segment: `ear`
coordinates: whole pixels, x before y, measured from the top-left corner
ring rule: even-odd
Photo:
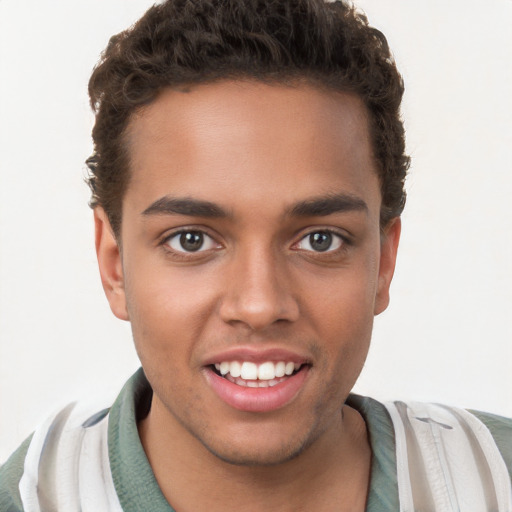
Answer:
[[[389,303],[389,289],[394,272],[401,230],[401,221],[398,217],[391,220],[381,235],[381,247],[379,271],[376,298],[374,312],[375,315],[382,313],[387,307]]]
[[[100,207],[94,208],[95,234],[95,242],[97,257],[101,279],[104,291],[109,302],[111,309],[115,316],[123,320],[129,320],[126,304],[126,300],[121,253],[119,246],[111,228],[108,218],[104,210]]]

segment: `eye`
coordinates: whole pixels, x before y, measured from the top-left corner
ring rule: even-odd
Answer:
[[[323,230],[310,233],[301,239],[296,246],[298,249],[317,252],[326,252],[334,251],[342,247],[344,241],[341,236],[331,231]]]
[[[188,230],[190,231],[181,231],[176,233],[168,238],[165,243],[172,249],[177,252],[187,253],[204,251],[218,247],[218,244],[207,234],[201,231]]]

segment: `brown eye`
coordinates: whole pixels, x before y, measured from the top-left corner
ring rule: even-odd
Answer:
[[[297,247],[299,249],[316,252],[322,252],[333,251],[340,248],[343,244],[343,240],[340,235],[338,235],[330,231],[317,231],[308,234],[300,241]]]
[[[202,231],[182,231],[170,236],[166,243],[174,250],[178,252],[196,252],[208,250],[217,247],[217,245],[213,239]]]

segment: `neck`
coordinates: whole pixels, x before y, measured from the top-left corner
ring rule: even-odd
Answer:
[[[271,510],[278,512],[288,512],[300,510],[331,511],[364,511],[369,482],[371,453],[364,421],[358,412],[345,405],[335,424],[331,426],[301,454],[291,460],[275,465],[243,466],[227,463],[211,453],[175,420],[169,426],[169,417],[159,413],[158,407],[152,407],[150,413],[139,425],[139,432],[143,446],[160,488],[168,501],[175,509],[184,512],[203,510],[229,512],[245,508],[255,512]]]

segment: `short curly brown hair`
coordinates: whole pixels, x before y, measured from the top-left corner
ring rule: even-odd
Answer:
[[[355,93],[363,100],[369,114],[373,151],[380,179],[382,199],[381,226],[402,213],[405,202],[404,182],[409,163],[405,151],[404,130],[400,115],[400,105],[403,93],[403,81],[397,70],[384,35],[369,25],[365,16],[344,2],[325,2],[321,0],[169,0],[150,8],[133,27],[112,37],[90,79],[89,93],[96,120],[93,131],[94,153],[87,161],[89,172],[88,183],[92,192],[90,207],[101,206],[106,212],[115,235],[119,240],[122,212],[122,202],[129,180],[129,150],[124,135],[131,116],[139,107],[149,104],[163,88],[232,79],[249,79],[273,83],[292,83],[305,80],[315,85],[332,90]]]

